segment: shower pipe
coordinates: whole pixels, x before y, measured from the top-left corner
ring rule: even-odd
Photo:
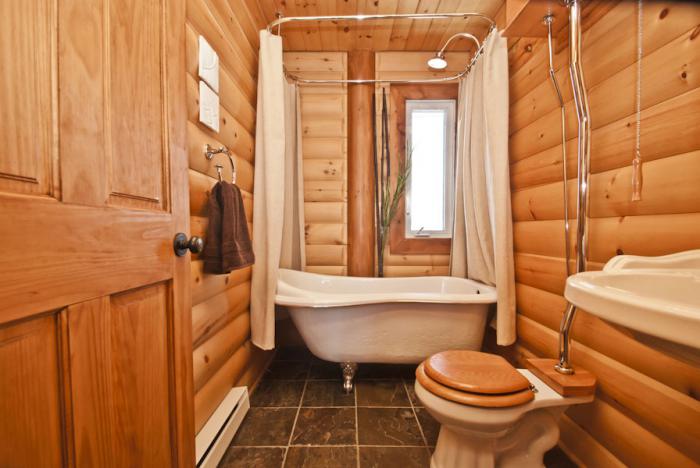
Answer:
[[[566,113],[564,99],[555,73],[553,61],[553,43],[552,24],[554,21],[554,15],[547,15],[542,19],[548,30],[548,45],[549,75],[554,87],[559,104],[561,116],[562,159],[563,190],[564,210],[564,225],[566,272],[566,277],[570,276],[570,229],[568,207],[568,188],[567,157],[566,144],[567,140],[566,127]]]
[[[589,193],[590,159],[590,142],[591,134],[588,99],[586,91],[583,73],[580,62],[581,56],[581,9],[580,0],[568,0],[567,5],[569,12],[569,69],[578,122],[577,149],[578,174],[577,211],[577,248],[576,269],[577,273],[585,271],[588,246],[587,213]],[[569,375],[575,373],[570,364],[570,333],[577,307],[569,302],[561,323],[559,339],[559,361],[555,366],[555,370],[560,373]]]
[[[424,20],[441,19],[468,19],[473,17],[485,20],[490,25],[487,35],[496,27],[495,22],[487,16],[480,13],[468,12],[464,13],[407,14],[346,15],[332,16],[314,16],[280,17],[267,25],[267,31],[273,34],[273,28],[278,27],[285,23],[309,21],[362,21],[408,19]],[[437,83],[455,81],[467,75],[478,58],[483,52],[484,44],[479,42],[475,37],[471,36],[477,46],[476,52],[464,70],[454,75],[443,77],[419,79],[305,79],[285,72],[286,77],[300,84],[402,84],[425,83]]]

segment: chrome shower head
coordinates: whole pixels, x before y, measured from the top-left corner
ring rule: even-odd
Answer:
[[[444,70],[447,66],[447,62],[444,57],[444,54],[436,53],[436,55],[428,60],[427,63],[428,67],[435,70]]]
[[[463,37],[472,40],[476,45],[477,52],[481,45],[479,40],[473,35],[465,32],[455,34],[449,38],[440,50],[436,53],[434,57],[430,58],[427,62],[429,68],[436,70],[443,70],[448,66],[447,62],[445,58],[445,50],[450,43],[455,39]]]

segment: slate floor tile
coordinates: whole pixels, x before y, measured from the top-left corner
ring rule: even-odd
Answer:
[[[356,444],[355,425],[355,408],[302,408],[299,413],[291,445],[352,445]]]
[[[357,451],[355,447],[299,447],[295,446],[288,449],[285,465],[285,468],[355,468],[357,465]]]
[[[289,439],[297,412],[297,408],[250,408],[247,414],[237,432],[232,444],[239,446],[287,446]]]
[[[368,380],[357,382],[355,389],[357,393],[357,402],[358,406],[391,407],[410,407],[411,404],[403,384],[402,380]]]
[[[346,394],[343,390],[341,381],[327,380],[309,380],[306,385],[302,405],[306,407],[318,407],[355,406],[355,397],[354,393]]]
[[[360,468],[426,468],[430,466],[430,453],[427,448],[423,447],[360,447]]]
[[[265,379],[260,383],[251,397],[251,406],[258,407],[298,407],[302,396],[305,381],[290,381]]]
[[[420,446],[425,445],[416,420],[411,408],[358,408],[358,436],[360,445],[388,445],[395,446],[399,445]]]
[[[280,468],[282,465],[285,451],[285,447],[275,447],[271,448],[267,447],[240,447],[230,446],[219,465],[219,468]]]

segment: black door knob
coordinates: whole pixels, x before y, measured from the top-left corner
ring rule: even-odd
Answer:
[[[188,240],[187,236],[183,233],[177,233],[174,239],[173,243],[175,254],[178,256],[184,256],[188,250],[193,253],[198,254],[202,252],[204,247],[204,242],[202,238],[197,236],[193,236]]]

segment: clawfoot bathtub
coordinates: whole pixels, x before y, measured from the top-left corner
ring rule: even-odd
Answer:
[[[320,359],[340,363],[343,373],[345,390],[350,391],[358,363],[418,364],[431,354],[449,349],[462,349],[479,350],[482,344],[489,305],[497,301],[495,288],[471,280],[449,277],[370,278],[331,276],[281,269],[278,281],[276,303],[287,307],[293,321],[311,352]]]

